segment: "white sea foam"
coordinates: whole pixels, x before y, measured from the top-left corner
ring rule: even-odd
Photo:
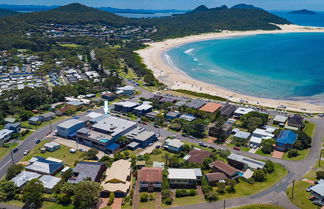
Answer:
[[[183,52],[190,55],[192,55],[192,53],[194,50],[194,48],[190,48],[192,49],[189,49]]]

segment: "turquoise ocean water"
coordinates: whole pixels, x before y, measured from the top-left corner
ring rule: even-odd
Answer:
[[[276,99],[289,99],[293,100],[309,98],[322,103],[324,102],[324,33],[290,33],[286,34],[271,34],[247,36],[197,42],[184,45],[167,51],[165,55],[166,61],[173,65],[193,78],[208,83],[217,85],[224,88],[240,93],[253,96]]]

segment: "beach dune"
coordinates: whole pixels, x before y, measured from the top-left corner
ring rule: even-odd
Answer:
[[[217,33],[209,33],[184,37],[182,38],[170,39],[160,42],[149,43],[149,47],[137,51],[146,66],[153,71],[154,76],[160,81],[166,85],[171,89],[182,89],[209,94],[222,97],[228,99],[229,101],[241,103],[243,101],[247,104],[264,106],[273,108],[286,107],[287,110],[294,111],[316,113],[324,113],[324,105],[315,104],[311,101],[306,99],[297,101],[283,100],[279,100],[255,97],[236,93],[218,86],[202,82],[190,77],[169,63],[165,58],[165,52],[170,49],[175,47],[189,43],[213,39],[241,36],[261,34],[289,33],[310,32],[324,32],[324,28],[316,27],[309,27],[294,25],[278,25],[282,30],[265,31],[261,30],[249,31],[224,31]]]

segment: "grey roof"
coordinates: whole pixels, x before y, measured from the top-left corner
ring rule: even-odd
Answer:
[[[33,172],[26,171],[22,171],[21,173],[14,177],[11,181],[15,183],[14,184],[18,187],[20,187],[27,183],[27,182],[32,180],[33,179],[39,178],[41,175],[37,173]]]
[[[198,99],[195,99],[193,100],[187,104],[185,105],[191,108],[199,109],[200,108],[204,105],[206,104],[206,102],[202,100]]]
[[[288,117],[286,116],[280,115],[276,115],[273,120],[281,123],[285,123],[288,119]]]
[[[136,124],[135,122],[119,118],[111,116],[109,117],[107,117],[99,121],[95,124],[93,126],[94,130],[95,129],[101,130],[105,132],[109,132],[111,136],[115,136],[128,129],[135,126]]]
[[[178,112],[168,112],[166,115],[166,116],[171,117],[176,117],[180,115],[180,113]]]
[[[139,146],[139,143],[135,142],[131,142],[131,143],[127,145],[127,147],[134,148]]]
[[[104,164],[105,163],[97,162],[88,162],[80,161],[73,170],[73,173],[78,173],[78,175],[73,177],[68,180],[69,183],[77,183],[89,177],[93,181],[95,181],[98,174],[101,168]]]
[[[72,119],[65,121],[61,123],[58,125],[56,126],[69,129],[70,128],[78,124],[83,123],[84,123],[83,121],[75,119]]]
[[[140,111],[146,110],[150,110],[149,109],[153,108],[153,106],[149,104],[143,104],[139,106],[134,109]]]
[[[154,136],[155,134],[155,133],[151,131],[146,131],[146,130],[142,132],[137,135],[134,139],[140,141],[145,141]]]
[[[54,117],[56,114],[52,112],[48,112],[41,115],[41,116],[45,118]]]
[[[0,140],[4,138],[9,134],[12,134],[14,131],[13,130],[3,129],[1,130],[0,131]]]
[[[46,189],[53,189],[61,180],[61,178],[54,177],[49,175],[45,175],[43,176],[39,179],[43,184]]]
[[[323,197],[324,195],[324,184],[318,184],[316,185],[311,187],[310,189],[311,191],[316,193]]]
[[[235,161],[240,162],[247,164],[249,168],[256,169],[264,169],[262,168],[266,165],[265,164],[264,162],[245,157],[244,156],[232,153],[232,154],[229,155],[227,159],[230,159]]]
[[[240,131],[236,132],[236,134],[234,136],[234,137],[246,139],[250,137],[251,134],[249,132]]]

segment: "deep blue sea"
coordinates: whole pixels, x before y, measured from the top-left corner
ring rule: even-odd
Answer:
[[[187,44],[170,50],[166,52],[166,60],[188,75],[195,79],[219,86],[243,94],[260,97],[278,99],[305,99],[305,97],[314,99],[318,101],[324,101],[324,33],[290,33],[286,34],[275,34],[257,35],[205,41]]]
[[[309,26],[317,26],[324,27],[324,12],[320,12],[316,11],[317,14],[315,15],[311,15],[293,14],[289,14],[289,12],[285,11],[279,12],[281,11],[272,11],[271,13],[283,18],[284,18],[293,23],[298,25]]]

